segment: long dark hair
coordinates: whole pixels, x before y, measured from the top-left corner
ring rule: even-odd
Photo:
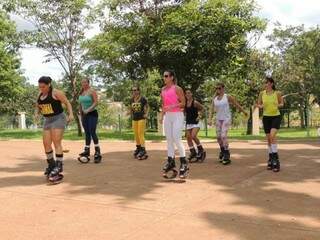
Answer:
[[[184,87],[184,91],[186,94],[186,91],[191,91],[189,92],[193,93],[191,88],[190,87],[186,87],[185,89]]]
[[[186,96],[186,92],[189,91],[190,91],[192,95],[192,99],[194,102],[195,98],[194,100],[192,89],[189,87],[188,87],[184,89],[184,91],[185,97],[184,95],[186,103],[185,107],[186,109],[188,100]]]
[[[86,80],[89,85],[90,83],[90,82],[89,78],[83,78],[82,82],[84,80]],[[82,95],[82,94],[84,91],[85,90],[81,87],[80,95]]]
[[[140,93],[140,86],[138,85],[133,85],[131,89],[133,90],[133,88],[136,88]]]
[[[187,91],[190,91],[193,96],[193,94],[192,89],[189,87],[185,88],[184,89],[184,93],[186,94]]]
[[[47,76],[43,76],[39,78],[38,83],[42,83],[50,86],[50,91],[51,91],[53,90],[52,85],[52,81],[51,77]]]
[[[219,81],[216,85],[216,88],[218,86],[222,88],[226,88],[225,87],[224,83],[220,82]]]
[[[272,84],[272,88],[275,92],[276,88],[276,85],[274,79],[271,77],[266,77],[266,82],[272,83],[273,85]]]
[[[170,70],[166,70],[163,72],[168,72],[171,77],[173,77],[173,83],[176,84],[177,84],[177,80],[176,75],[174,71],[169,69]]]

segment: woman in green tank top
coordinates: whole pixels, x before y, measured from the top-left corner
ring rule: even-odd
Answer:
[[[85,79],[81,81],[82,88],[81,93],[79,97],[80,109],[81,118],[83,127],[85,132],[85,145],[84,152],[80,153],[78,160],[83,163],[89,162],[91,138],[93,141],[95,146],[94,163],[101,163],[101,156],[99,144],[99,140],[96,133],[96,129],[98,121],[98,113],[96,107],[98,103],[98,99],[96,91],[90,87],[89,79]]]
[[[265,90],[259,93],[258,104],[257,102],[256,106],[263,110],[263,124],[265,133],[267,138],[268,146],[269,157],[268,162],[267,169],[276,172],[280,171],[280,162],[278,154],[276,135],[280,127],[281,119],[279,108],[284,106],[284,104],[281,92],[277,91],[275,87],[275,82],[272,77],[267,77],[265,84]]]

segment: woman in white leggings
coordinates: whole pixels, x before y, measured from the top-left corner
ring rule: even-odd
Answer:
[[[185,97],[182,88],[176,85],[176,81],[174,72],[170,70],[165,71],[163,76],[165,85],[162,89],[161,95],[162,99],[162,106],[163,120],[164,130],[167,142],[167,147],[168,159],[163,169],[164,177],[167,177],[167,174],[170,170],[175,172],[175,144],[179,151],[181,165],[179,171],[179,178],[185,178],[188,171],[188,168],[185,153],[185,149],[182,142],[182,130],[184,126],[184,116],[183,111],[185,104]]]
[[[220,151],[219,158],[220,162],[224,165],[227,165],[231,163],[230,156],[229,146],[228,141],[228,130],[231,124],[231,117],[230,104],[234,105],[237,109],[244,113],[246,117],[248,115],[242,107],[236,100],[235,98],[225,93],[224,84],[222,83],[218,83],[215,88],[216,94],[212,102],[212,110],[216,112],[216,127],[217,141],[220,147]]]

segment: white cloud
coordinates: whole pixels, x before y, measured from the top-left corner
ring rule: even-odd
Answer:
[[[21,49],[22,66],[23,72],[24,70],[24,75],[28,78],[29,82],[33,84],[37,84],[38,79],[42,76],[50,76],[54,79],[60,79],[63,75],[63,70],[57,61],[53,61],[48,63],[43,62],[45,58],[46,52],[40,49],[36,48],[26,48],[22,50]]]
[[[17,15],[11,14],[10,16],[11,20],[15,22],[17,27],[17,30],[19,31],[30,30],[28,31],[33,30],[37,29],[32,25],[32,24],[21,17]]]
[[[54,79],[60,79],[64,76],[64,72],[58,61],[52,61],[48,63],[45,63],[47,52],[41,49],[33,47],[29,48],[23,48],[20,50],[21,58],[21,67],[23,71],[23,75],[27,78],[29,82],[33,84],[37,84],[38,79],[42,76],[50,76]],[[11,20],[15,21],[18,31],[28,31],[35,30],[35,28],[32,24],[21,17],[13,14],[10,16]],[[92,38],[100,32],[99,24],[94,24],[86,33],[86,38]],[[98,0],[94,0],[94,4],[96,4]]]
[[[264,48],[270,44],[265,37],[272,32],[275,22],[279,22],[284,25],[299,25],[303,24],[307,27],[315,26],[320,23],[320,7],[319,0],[256,0],[257,3],[261,8],[258,16],[268,19],[269,23],[266,32],[260,40],[257,45],[258,48]],[[44,57],[46,53],[39,49],[29,48],[27,49],[22,49],[22,66],[25,70],[25,75],[31,83],[36,83],[37,79],[42,75],[49,75],[56,79],[62,77],[63,71],[58,62],[43,63],[45,59]],[[18,30],[29,30],[33,28],[32,24],[27,22],[18,16],[12,15],[12,19],[16,22]],[[85,34],[90,38],[99,33],[99,25],[95,25]],[[98,4],[99,0],[94,0],[94,4]]]
[[[270,43],[266,38],[267,35],[271,34],[275,23],[278,22],[284,25],[300,25],[304,24],[308,28],[317,26],[320,22],[320,14],[319,16],[320,9],[320,5],[318,0],[256,0],[257,4],[262,8],[258,14],[258,15],[264,18],[268,19],[268,26],[266,32],[257,45],[258,48],[263,48],[269,45]]]
[[[259,15],[267,18],[272,22],[278,21],[285,25],[297,25],[304,24],[308,27],[314,26],[320,23],[319,13],[320,11],[320,5],[318,0],[256,0],[258,4],[262,8]]]

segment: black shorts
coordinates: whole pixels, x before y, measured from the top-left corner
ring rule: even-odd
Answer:
[[[277,116],[263,116],[263,122],[264,132],[267,134],[269,134],[272,128],[276,129],[280,129],[281,120],[281,116],[279,115]]]

